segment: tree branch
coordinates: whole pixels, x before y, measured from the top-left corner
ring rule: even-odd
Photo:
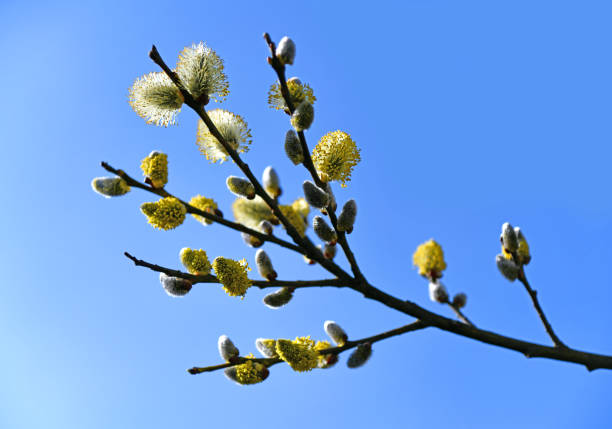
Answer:
[[[268,33],[264,33],[264,38],[268,45],[270,50],[270,57],[268,57],[268,61],[278,76],[281,93],[291,115],[295,110],[286,81],[285,66],[276,56],[275,49],[275,45]],[[355,257],[347,241],[345,232],[337,230],[337,220],[332,202],[331,201],[326,210],[332,224],[338,236],[338,242],[342,248],[348,260],[355,278],[361,281],[365,279],[358,265]],[[303,131],[298,131],[298,135],[304,158],[303,165],[309,172],[316,185],[322,189],[326,189],[327,184],[322,181],[319,176],[312,160],[305,136]]]
[[[101,165],[104,169],[124,179],[129,186],[139,188],[163,197],[172,197],[176,198],[186,207],[187,213],[197,215],[213,221],[235,230],[254,236],[263,241],[267,241],[272,242],[278,245],[302,254],[307,254],[302,248],[272,235],[265,234],[261,232],[247,227],[241,224],[226,220],[222,217],[203,211],[172,195],[163,188],[153,188],[134,179],[122,170],[115,169],[106,162],[102,162]]]
[[[327,286],[334,287],[346,287],[349,285],[337,278],[335,279],[309,280],[296,280],[292,281],[282,280],[252,280],[252,285],[262,289],[276,287],[306,288],[309,287],[323,287]],[[161,272],[170,276],[184,278],[194,284],[201,283],[221,283],[215,275],[196,275],[150,263],[135,257],[127,252],[123,254],[137,266],[145,267],[157,272]]]
[[[263,188],[246,163],[242,161],[239,155],[225,140],[200,103],[191,96],[178,77],[165,63],[154,44],[148,56],[164,71],[177,87],[183,96],[186,104],[194,110],[205,124],[211,133],[220,143],[231,158],[254,186],[256,192],[267,204],[285,228],[288,234],[293,240],[297,244],[305,250],[306,256],[318,263],[330,272],[340,278],[349,278],[350,276],[336,264],[332,261],[325,258],[320,250],[316,248],[310,240],[306,237],[301,237],[297,231],[280,210],[277,204],[268,194]]]
[[[338,355],[345,351],[349,350],[358,346],[359,344],[368,343],[372,344],[379,341],[392,337],[426,328],[428,325],[418,320],[407,325],[372,336],[353,341],[347,341],[343,346],[330,348],[318,351],[322,355],[327,355],[331,354]],[[249,360],[260,363],[268,367],[284,361],[279,358],[260,358],[250,359],[239,357],[227,363],[205,367],[194,367],[187,370],[191,374],[199,374],[205,372],[210,372],[226,368],[244,363]]]
[[[555,333],[551,325],[545,315],[539,303],[537,296],[537,291],[532,289],[527,279],[524,271],[524,267],[521,266],[519,273],[518,280],[523,284],[531,299],[534,307],[538,315],[544,326],[547,333],[555,345],[556,347],[563,348],[568,348],[559,338]]]
[[[365,297],[379,302],[389,307],[416,318],[431,326],[459,335],[492,345],[520,352],[529,358],[538,357],[580,364],[585,366],[590,371],[597,369],[612,369],[612,356],[591,353],[563,347],[551,347],[512,338],[481,329],[450,319],[429,311],[410,301],[403,301],[380,290],[368,283],[363,287],[351,287],[357,291],[362,293]]]

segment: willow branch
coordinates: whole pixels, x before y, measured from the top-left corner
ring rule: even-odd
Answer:
[[[180,199],[172,195],[163,188],[154,188],[138,181],[131,177],[121,169],[115,169],[106,162],[102,162],[101,165],[104,169],[124,179],[129,186],[139,188],[163,197],[172,197],[177,199],[186,207],[187,213],[200,216],[230,228],[254,236],[263,241],[267,241],[272,242],[278,245],[302,254],[307,254],[302,248],[279,238],[273,235],[268,235],[235,222],[229,221],[224,218],[199,209]]]
[[[350,276],[335,263],[325,258],[320,250],[316,248],[312,242],[306,237],[302,237],[283,214],[275,201],[267,193],[254,175],[247,164],[243,162],[236,150],[227,143],[212,121],[199,101],[194,99],[181,82],[178,76],[165,63],[155,46],[153,46],[148,56],[164,71],[177,87],[183,96],[185,103],[194,110],[205,124],[211,133],[220,143],[231,158],[254,186],[256,192],[267,204],[275,215],[284,226],[288,234],[293,240],[297,244],[304,249],[306,256],[318,263],[330,272],[340,278],[349,278]]]
[[[283,280],[252,280],[252,285],[262,289],[273,287],[287,287],[296,288],[319,287],[345,287],[349,285],[337,278],[335,279],[309,280],[295,280],[291,281]],[[153,271],[164,273],[169,276],[182,278],[188,280],[193,284],[202,283],[221,283],[217,277],[213,275],[196,275],[150,263],[146,261],[139,259],[127,252],[123,254],[136,265],[148,268]]]
[[[268,61],[278,76],[281,93],[291,115],[295,110],[286,81],[285,66],[277,57],[275,51],[275,44],[268,33],[264,33],[264,38],[268,45],[270,50],[270,57],[268,57]],[[354,255],[350,248],[344,232],[337,229],[337,220],[332,202],[331,201],[326,210],[332,224],[338,236],[338,242],[342,248],[350,265],[355,278],[359,280],[365,280]],[[304,158],[303,165],[309,172],[316,185],[322,189],[326,189],[326,185],[320,178],[313,163],[303,130],[299,131],[298,135]]]
[[[404,301],[386,293],[368,283],[364,286],[350,286],[355,290],[362,293],[365,297],[379,302],[386,306],[416,318],[433,327],[488,344],[519,352],[529,358],[539,357],[568,362],[584,365],[590,371],[597,369],[612,369],[612,356],[597,354],[564,347],[553,347],[516,339],[478,328],[437,314],[429,311],[410,301]]]
[[[322,355],[328,355],[333,354],[338,355],[345,351],[349,350],[358,346],[359,344],[368,343],[372,344],[385,339],[426,328],[428,325],[421,321],[416,321],[407,325],[372,336],[353,341],[347,341],[343,346],[330,348],[318,351]],[[210,372],[223,369],[250,361],[258,362],[268,367],[284,361],[279,358],[261,358],[249,359],[240,357],[232,359],[232,362],[206,367],[194,367],[187,370],[192,374],[199,374],[205,372]]]
[[[559,338],[555,333],[552,327],[544,313],[539,303],[537,296],[537,290],[532,289],[526,277],[523,266],[521,267],[518,278],[524,286],[532,301],[534,307],[540,319],[544,326],[547,333],[557,348],[558,347],[563,348],[568,348]]]

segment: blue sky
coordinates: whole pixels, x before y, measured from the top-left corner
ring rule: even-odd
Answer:
[[[500,226],[505,220],[521,226],[532,246],[533,261],[526,271],[561,339],[579,349],[612,354],[610,334],[612,206],[610,195],[611,117],[610,3],[601,1],[508,2],[423,0],[392,3],[320,2],[123,2],[3,2],[0,6],[0,49],[3,61],[0,168],[5,185],[0,216],[2,286],[0,290],[0,428],[56,428],[269,427],[272,423],[299,428],[322,424],[340,427],[609,428],[612,373],[558,362],[538,360],[431,329],[377,343],[370,363],[358,370],[348,370],[343,362],[332,370],[299,375],[286,366],[275,366],[267,382],[253,387],[235,386],[218,373],[190,376],[185,368],[219,362],[215,344],[219,335],[228,334],[245,354],[253,350],[256,337],[291,338],[302,334],[324,339],[323,322],[329,318],[340,322],[354,339],[409,323],[407,317],[345,290],[301,290],[287,307],[274,312],[262,305],[263,291],[251,290],[244,301],[226,296],[218,286],[199,285],[184,299],[169,299],[153,272],[132,266],[121,254],[127,250],[142,258],[176,268],[181,247],[205,248],[211,256],[254,259],[254,251],[244,246],[239,235],[217,226],[204,227],[191,220],[172,232],[151,229],[138,207],[152,196],[139,191],[108,201],[90,191],[91,178],[106,174],[98,165],[102,159],[139,177],[139,161],[154,149],[165,151],[170,159],[170,191],[184,198],[200,193],[213,196],[228,215],[233,198],[223,186],[226,176],[238,173],[234,164],[210,165],[195,146],[196,115],[182,111],[178,127],[163,129],[145,124],[127,105],[127,90],[136,77],[157,69],[146,55],[154,42],[170,65],[184,46],[204,40],[225,59],[231,93],[223,107],[246,117],[255,140],[246,160],[258,174],[269,164],[279,171],[287,200],[297,197],[306,173],[286,160],[281,143],[289,125],[286,116],[266,107],[267,91],[275,76],[265,61],[264,30],[278,40],[287,33],[297,42],[297,61],[290,71],[315,88],[316,120],[307,134],[311,146],[326,132],[339,129],[349,132],[362,150],[362,159],[348,188],[336,191],[339,201],[356,198],[360,213],[350,241],[366,276],[380,288],[451,317],[449,310],[428,300],[426,284],[411,267],[411,254],[419,243],[433,237],[444,246],[448,267],[444,280],[451,291],[468,293],[467,315],[479,326],[523,339],[549,342],[522,288],[501,278],[494,264]],[[320,268],[306,266],[300,257],[266,244],[281,278],[316,279],[326,275]]]

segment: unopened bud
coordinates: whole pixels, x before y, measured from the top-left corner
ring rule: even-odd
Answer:
[[[286,135],[285,140],[285,151],[288,157],[294,165],[298,165],[304,161],[304,156],[301,144],[297,135],[294,130],[289,130]]]
[[[255,259],[260,275],[270,281],[277,279],[277,274],[273,267],[271,260],[268,255],[263,249],[259,249],[256,253]]]
[[[315,216],[313,219],[313,228],[318,237],[323,241],[331,244],[335,244],[337,237],[336,233],[327,223],[321,216]]]
[[[316,261],[312,259],[305,255],[303,255],[303,258],[306,264],[307,263],[308,265],[312,265],[316,264]]]
[[[333,367],[338,361],[338,355],[336,354],[328,354],[323,356],[319,359],[319,361],[318,368],[327,369]]]
[[[229,362],[231,358],[239,356],[239,350],[229,338],[227,335],[221,335],[218,340],[218,347],[219,353],[222,359]]]
[[[499,270],[504,277],[510,281],[514,281],[517,279],[519,272],[519,268],[517,264],[512,260],[505,257],[501,254],[496,255],[496,263]]]
[[[299,132],[305,130],[309,128],[313,122],[314,118],[314,107],[306,100],[300,103],[294,111],[291,117],[291,123],[295,130]]]
[[[168,295],[174,297],[180,297],[186,295],[192,288],[192,283],[187,280],[182,278],[169,276],[164,273],[160,273],[160,282]]]
[[[297,85],[302,85],[302,84],[301,80],[297,77],[294,76],[287,80],[287,84],[292,83],[296,84]]]
[[[265,296],[263,299],[264,304],[270,308],[276,309],[281,307],[285,305],[290,302],[293,296],[293,291],[292,289],[284,287],[276,291]]]
[[[359,344],[349,357],[347,361],[347,367],[352,368],[357,368],[363,366],[367,362],[370,357],[372,353],[372,348],[370,343],[362,343],[364,344]]]
[[[130,188],[127,184],[124,179],[117,177],[99,177],[93,179],[91,183],[92,188],[94,191],[107,198],[124,195],[130,191]]]
[[[224,369],[224,375],[230,380],[235,382],[236,383],[240,384],[237,377],[237,373],[236,366],[232,366]]]
[[[270,235],[273,233],[273,227],[272,223],[267,220],[263,220],[258,224],[258,229],[265,234]]]
[[[241,235],[245,243],[249,246],[253,248],[257,248],[262,246],[264,243],[264,241],[257,237],[244,232],[242,232]]]
[[[429,296],[432,301],[440,303],[444,303],[448,302],[449,296],[445,286],[440,282],[436,280],[429,283]]]
[[[276,350],[276,340],[270,339],[259,338],[255,341],[256,347],[258,350],[264,357],[269,358],[273,358],[278,357]]]
[[[303,184],[304,195],[307,202],[310,206],[320,209],[326,207],[329,203],[329,196],[327,193],[310,181],[304,181]]]
[[[453,297],[452,304],[454,308],[460,309],[466,306],[467,302],[467,295],[464,293],[458,293]]]
[[[226,184],[229,190],[236,195],[249,199],[254,199],[256,194],[255,189],[252,183],[248,180],[235,176],[229,176],[226,181]]]
[[[326,184],[325,192],[328,194],[330,202],[328,205],[332,204],[331,205],[332,209],[334,212],[337,208],[337,204],[336,199],[331,186],[331,183],[326,183],[325,186]],[[325,207],[321,209],[321,212],[326,215],[327,215],[327,208]]]
[[[324,324],[324,329],[328,336],[340,347],[344,345],[348,339],[348,335],[346,333],[336,322],[332,321],[326,321]]]
[[[275,53],[276,57],[284,64],[292,65],[294,61],[296,53],[296,46],[294,42],[288,36],[284,36],[277,45]]]
[[[511,254],[515,253],[518,249],[519,244],[518,242],[518,238],[513,227],[507,222],[502,225],[502,232],[500,238],[502,245],[506,252]]]
[[[345,203],[341,212],[338,217],[337,226],[338,231],[344,231],[349,234],[352,232],[354,223],[356,218],[357,208],[355,200],[350,200]]]
[[[326,259],[334,259],[337,253],[337,246],[329,243],[326,243],[323,248],[323,254]]]
[[[262,183],[265,190],[272,198],[278,198],[282,193],[280,186],[280,180],[278,175],[274,169],[270,165],[264,169],[262,179]]]

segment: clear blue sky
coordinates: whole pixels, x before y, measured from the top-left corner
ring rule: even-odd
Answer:
[[[178,251],[185,246],[206,249],[211,256],[246,257],[253,264],[254,251],[244,246],[238,235],[218,226],[203,227],[191,220],[170,233],[151,229],[138,207],[153,196],[139,191],[108,201],[90,191],[91,178],[106,174],[98,165],[102,159],[139,177],[139,161],[155,148],[170,155],[170,191],[185,198],[201,193],[215,197],[229,216],[232,197],[224,187],[225,176],[238,172],[233,164],[211,165],[196,151],[194,113],[184,110],[178,127],[164,129],[146,125],[127,105],[127,90],[135,78],[157,68],[146,56],[153,42],[171,65],[183,46],[204,40],[224,58],[232,92],[224,107],[246,117],[255,140],[246,160],[259,173],[269,164],[279,171],[288,200],[298,196],[306,173],[286,160],[281,146],[288,118],[266,106],[267,91],[274,78],[261,35],[266,30],[277,40],[287,33],[297,42],[297,60],[290,73],[311,84],[318,99],[314,125],[307,135],[311,144],[329,130],[349,131],[362,149],[362,160],[349,187],[336,193],[341,202],[354,197],[359,205],[358,222],[350,240],[368,278],[384,290],[450,316],[449,310],[428,300],[426,284],[410,266],[414,247],[432,237],[442,243],[449,263],[445,279],[450,291],[468,293],[467,314],[481,327],[537,342],[548,341],[523,289],[500,277],[494,263],[500,226],[506,220],[523,227],[534,253],[528,274],[561,338],[576,348],[612,354],[612,283],[611,119],[612,115],[611,4],[603,1],[419,1],[400,2],[115,2],[1,2],[0,11],[1,92],[3,205],[0,215],[2,285],[0,289],[0,427],[13,429],[267,427],[277,423],[290,427],[541,428],[610,428],[612,373],[552,361],[528,360],[521,355],[431,329],[376,344],[371,361],[361,370],[348,370],[343,362],[332,370],[300,375],[279,364],[264,384],[247,387],[233,385],[219,373],[190,376],[185,368],[219,362],[216,347],[217,336],[227,333],[245,353],[254,350],[254,338],[308,335],[322,339],[324,320],[338,320],[355,339],[408,323],[411,319],[345,290],[302,290],[286,308],[275,312],[262,305],[263,291],[251,290],[244,301],[227,297],[218,286],[199,285],[184,299],[170,299],[161,289],[155,273],[132,265],[121,255],[126,249],[139,257],[178,268]],[[321,278],[322,269],[305,265],[300,257],[267,244],[281,278]]]

